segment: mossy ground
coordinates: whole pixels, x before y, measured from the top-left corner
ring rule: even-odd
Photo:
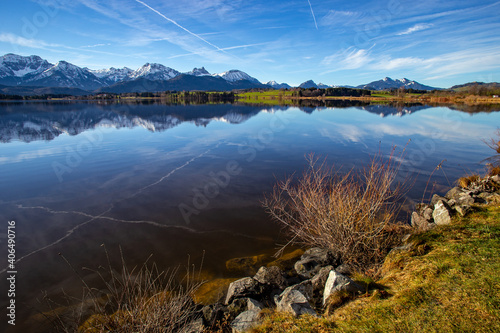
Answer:
[[[500,332],[500,205],[480,208],[473,213],[464,218],[455,217],[451,225],[439,227],[430,231],[413,235],[409,241],[412,245],[409,249],[391,253],[387,258],[382,268],[381,278],[373,283],[369,283],[366,294],[335,309],[319,318],[307,316],[298,319],[287,315],[276,313],[267,316],[256,332]],[[356,281],[362,277],[355,277]]]

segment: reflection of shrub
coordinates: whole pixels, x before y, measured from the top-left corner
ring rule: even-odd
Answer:
[[[316,246],[332,250],[343,262],[365,269],[374,264],[379,263],[389,249],[395,242],[402,227],[394,222],[401,206],[398,201],[405,192],[405,183],[394,183],[400,165],[392,154],[386,161],[380,154],[374,157],[369,165],[359,171],[351,170],[346,174],[342,174],[336,169],[327,167],[326,162],[320,162],[312,154],[307,158],[308,168],[294,184],[293,176],[277,183],[272,193],[265,198],[263,205],[273,218],[280,222],[291,235],[290,243],[296,243],[309,247]]]
[[[91,303],[90,311],[86,314],[73,307],[73,315],[69,318],[57,316],[56,324],[58,331],[67,332],[118,332],[122,333],[143,332],[159,333],[170,332],[177,332],[188,325],[196,318],[196,305],[193,300],[193,296],[200,284],[192,279],[193,272],[188,272],[185,279],[181,283],[177,282],[178,274],[178,269],[160,272],[155,264],[150,265],[146,263],[139,268],[128,270],[122,257],[122,266],[119,273],[109,264],[107,269],[94,271],[100,278],[105,287],[99,290],[91,287],[82,279],[84,286],[84,303]]]

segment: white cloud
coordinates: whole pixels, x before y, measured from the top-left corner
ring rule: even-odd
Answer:
[[[332,26],[343,26],[351,24],[356,22],[356,19],[362,15],[360,13],[352,11],[344,11],[330,10],[326,15],[321,18],[320,23],[321,25]]]
[[[423,59],[415,57],[403,57],[401,58],[395,58],[393,59],[389,58],[378,61],[373,67],[376,68],[386,70],[393,70],[403,68],[410,68],[408,67],[414,68],[417,66],[421,66],[425,65],[425,61]]]
[[[432,27],[434,25],[432,24],[420,23],[411,27],[406,30],[399,33],[396,35],[406,35],[411,34],[415,32],[428,29]]]
[[[26,47],[34,48],[43,49],[47,47],[57,47],[60,45],[53,44],[49,44],[41,40],[32,39],[28,39],[14,34],[8,33],[4,33],[0,34],[0,42],[11,43],[11,44]]]
[[[332,55],[328,56],[323,59],[322,64],[328,66],[335,65],[337,68],[333,70],[357,69],[367,65],[372,61],[369,50],[363,49],[357,49],[351,46],[349,49],[343,50]]]

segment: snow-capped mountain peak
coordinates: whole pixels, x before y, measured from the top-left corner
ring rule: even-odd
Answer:
[[[317,87],[323,89],[329,88],[332,86],[323,83],[319,83],[318,82]]]
[[[176,70],[157,63],[147,63],[131,73],[129,76],[131,79],[144,78],[151,80],[168,80],[180,74],[181,73]]]
[[[273,80],[271,81],[266,82],[268,83],[264,83],[269,86],[270,86],[275,89],[288,89],[292,87],[286,83],[281,83],[281,84]]]
[[[37,85],[56,87],[73,87],[83,89],[95,89],[103,85],[103,82],[87,69],[84,69],[65,61],[60,61],[51,67],[40,73],[32,73],[23,77],[24,84]]]
[[[241,80],[247,80],[252,82],[256,82],[260,83],[257,79],[252,77],[246,73],[242,71],[233,69],[222,73],[212,74],[213,76],[217,76],[222,78],[226,80],[226,81],[233,82]]]
[[[0,58],[0,78],[11,76],[18,78],[20,78],[28,74],[35,74],[40,73],[44,71],[53,66],[53,65],[38,56],[34,55],[25,57],[13,54],[6,54]]]
[[[199,76],[203,76],[212,75],[203,67],[199,68],[194,68],[192,71],[185,73],[189,75]]]
[[[93,70],[87,69],[97,77],[105,81],[106,83],[111,84],[119,82],[129,80],[129,76],[135,71],[127,67],[119,68],[110,67],[112,68],[106,69]]]
[[[394,80],[388,77],[384,77],[386,78],[363,85],[358,86],[357,88],[367,89],[374,90],[384,90],[397,89],[402,87],[405,88],[410,88],[420,90],[433,90],[437,88],[424,85],[412,80],[406,78],[398,79]]]

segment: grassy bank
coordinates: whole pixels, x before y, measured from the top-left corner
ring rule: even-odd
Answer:
[[[237,100],[241,102],[256,104],[283,105],[291,105],[295,104],[299,101],[310,100],[320,100],[324,101],[333,100],[346,100],[372,102],[395,102],[433,104],[433,103],[446,104],[486,105],[493,104],[500,104],[500,98],[494,98],[486,96],[479,96],[468,94],[450,94],[444,93],[435,94],[429,93],[425,94],[409,93],[405,93],[398,96],[392,95],[388,92],[382,91],[373,91],[370,96],[361,96],[357,97],[349,96],[323,96],[313,97],[297,96],[293,91],[279,90],[267,90],[269,91],[250,92],[238,93],[236,96]]]
[[[429,231],[411,236],[408,248],[393,252],[387,257],[383,265],[381,278],[375,282],[358,275],[357,280],[366,286],[367,292],[362,296],[354,300],[341,300],[321,317],[303,316],[298,319],[291,316],[278,313],[268,314],[263,323],[256,331],[261,332],[413,332],[421,331],[430,332],[500,332],[500,205],[493,206],[477,208],[475,212],[463,218],[455,217],[451,225],[439,227]]]

